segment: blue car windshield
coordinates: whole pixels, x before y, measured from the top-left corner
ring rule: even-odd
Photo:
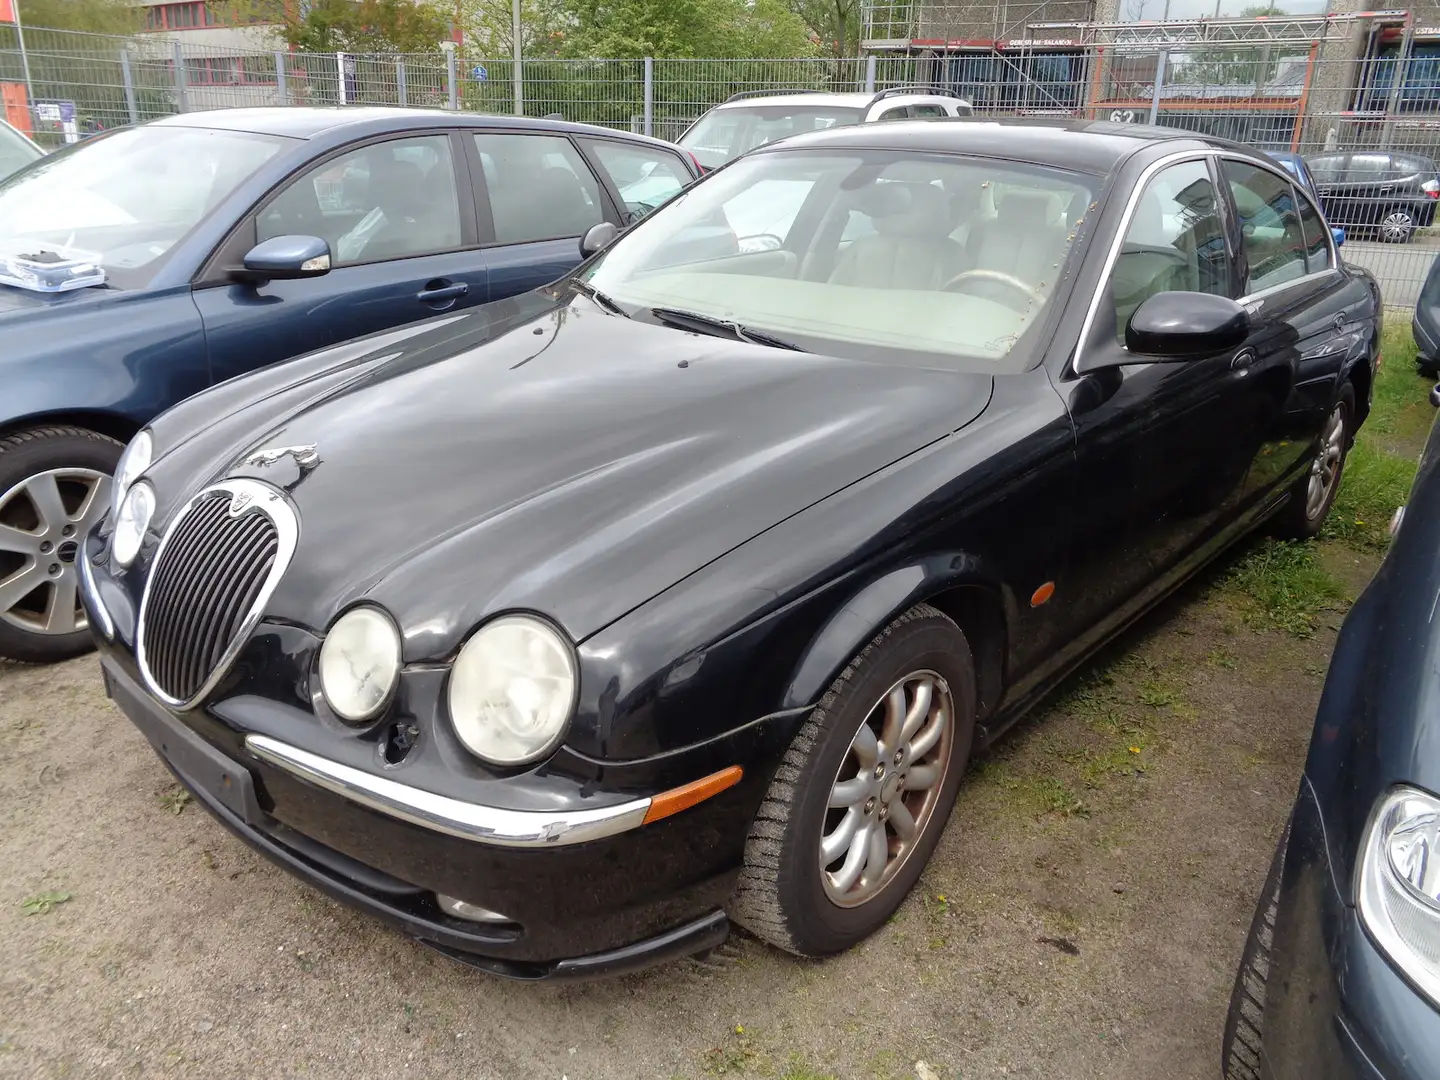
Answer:
[[[121,131],[79,144],[72,150],[56,154],[0,184],[0,247],[32,249],[36,252],[79,253],[99,263],[111,285],[123,288],[141,287],[151,279],[166,254],[242,182],[292,140],[250,133],[171,126],[149,126]]]

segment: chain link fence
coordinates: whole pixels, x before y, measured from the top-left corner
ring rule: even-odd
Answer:
[[[379,105],[440,108],[547,116],[676,138],[705,111],[736,93],[778,90],[870,92],[903,85],[937,86],[961,94],[980,115],[1082,118],[1124,124],[1157,122],[1307,159],[1332,222],[1347,229],[1346,257],[1375,271],[1391,304],[1412,306],[1440,244],[1433,227],[1440,187],[1440,29],[1433,44],[1357,15],[1283,20],[1217,20],[1200,23],[1032,25],[1025,39],[991,43],[991,48],[932,48],[858,58],[525,60],[518,81],[512,60],[470,55],[456,48],[409,55],[312,54],[192,45],[180,35],[140,35],[132,39],[37,29],[25,31],[23,51],[14,25],[0,25],[0,87],[9,121],[52,147],[97,131],[179,112],[272,105]]]

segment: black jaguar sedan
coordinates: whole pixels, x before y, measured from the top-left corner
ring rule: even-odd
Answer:
[[[1435,620],[1440,589],[1440,429],[1432,430],[1410,498],[1391,523],[1394,540],[1377,574],[1346,618],[1334,650],[1299,790],[1260,897],[1232,995],[1223,1048],[1225,1080],[1440,1080],[1440,708],[1440,624]]]
[[[882,925],[918,878],[949,817],[967,762],[1095,649],[1233,541],[1262,524],[1299,536],[1317,532],[1334,498],[1348,447],[1367,410],[1380,325],[1375,281],[1338,261],[1321,214],[1280,168],[1237,145],[1127,126],[958,121],[854,126],[791,140],[735,161],[646,217],[549,289],[355,341],[221,385],[162,415],[120,463],[112,512],[84,542],[84,591],[110,693],[200,802],[236,833],[295,874],[459,959],[510,977],[593,976],[706,949],[735,921],[781,948],[811,956],[845,950]],[[724,255],[704,238],[729,231],[741,240]]]

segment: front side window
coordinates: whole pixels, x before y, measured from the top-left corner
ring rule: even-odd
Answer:
[[[1215,189],[1205,161],[1190,161],[1167,168],[1153,178],[1138,201],[1112,274],[1111,289],[1115,305],[1117,338],[1122,341],[1131,316],[1143,301],[1161,292],[1174,291],[1230,296],[1232,289],[1231,264]]]
[[[942,117],[948,115],[944,107],[936,104],[920,104],[911,107],[911,112],[914,117]]]
[[[95,259],[105,269],[109,283],[125,289],[145,284],[169,250],[246,179],[293,140],[241,132],[174,126],[146,126],[117,132],[79,144],[41,160],[34,168],[0,183],[0,244],[15,242],[32,251],[71,249]]]
[[[900,106],[884,111],[876,118],[880,121],[886,121],[907,119],[909,115],[909,109],[905,106]]]
[[[458,192],[448,136],[438,135],[378,142],[328,160],[288,184],[257,216],[257,241],[288,234],[317,236],[329,242],[334,264],[340,266],[410,257],[458,249],[461,244]]]
[[[816,353],[979,372],[1022,371],[1037,360],[1032,342],[1065,270],[1079,222],[1094,198],[1098,178],[1048,167],[888,150],[816,151],[753,154],[680,194],[618,239],[586,271],[587,280],[637,319],[655,318],[654,309],[678,309],[763,331]]]
[[[1220,163],[1240,220],[1243,250],[1248,268],[1245,293],[1249,294],[1299,279],[1307,274],[1307,250],[1291,182],[1270,170],[1228,159]]]
[[[473,137],[481,157],[497,243],[508,244],[583,236],[588,229],[604,219],[599,184],[573,145],[564,136],[478,133]]]
[[[858,123],[864,118],[861,108],[832,106],[788,105],[723,106],[712,110],[680,138],[680,145],[695,155],[704,168],[715,168],[753,149],[792,135]]]
[[[691,177],[680,160],[673,154],[642,146],[602,140],[586,140],[586,146],[613,183],[624,205],[627,223],[638,220],[667,200],[689,183]]]
[[[1327,184],[1339,182],[1342,178],[1345,164],[1346,155],[1327,155],[1306,159],[1315,182]]]

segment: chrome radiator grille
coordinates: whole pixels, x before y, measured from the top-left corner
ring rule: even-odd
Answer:
[[[149,574],[140,611],[137,650],[142,673],[153,690],[172,705],[187,707],[197,703],[222,678],[257,622],[270,595],[293,555],[298,530],[293,512],[277,491],[256,481],[234,480],[218,484],[197,495],[175,516],[162,541]]]

